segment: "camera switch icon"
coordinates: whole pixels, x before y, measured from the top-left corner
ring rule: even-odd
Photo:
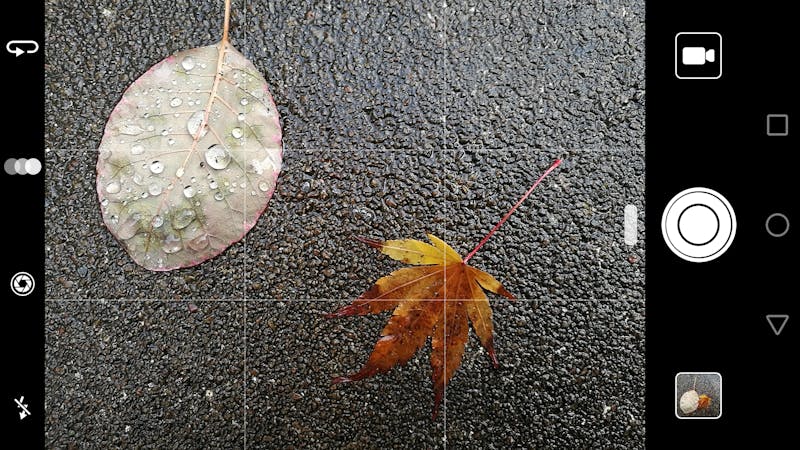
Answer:
[[[719,79],[722,75],[722,35],[715,32],[680,32],[675,37],[675,76],[679,79]]]

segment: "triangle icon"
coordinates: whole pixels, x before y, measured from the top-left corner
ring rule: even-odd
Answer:
[[[766,318],[772,330],[776,336],[780,335],[789,319],[789,314],[767,314]]]

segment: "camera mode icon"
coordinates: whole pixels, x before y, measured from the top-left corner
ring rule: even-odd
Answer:
[[[722,75],[722,36],[715,32],[681,32],[675,35],[675,76],[680,79],[719,79]]]
[[[10,284],[11,289],[14,294],[21,297],[29,295],[33,291],[35,286],[35,282],[33,278],[29,273],[25,272],[17,272],[12,278]]]

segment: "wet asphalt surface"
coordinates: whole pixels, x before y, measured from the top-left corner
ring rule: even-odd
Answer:
[[[644,446],[644,216],[639,217],[640,240],[633,248],[623,244],[623,208],[627,203],[644,210],[644,2],[455,2],[447,5],[368,2],[344,5],[233,1],[232,41],[266,76],[281,114],[286,147],[284,167],[268,210],[244,240],[202,265],[163,274],[137,267],[103,226],[94,190],[95,152],[107,117],[126,87],[151,66],[173,52],[218,41],[223,2],[89,1],[81,9],[66,1],[47,1],[47,50],[46,273],[46,441],[49,447],[308,448],[441,448],[494,448],[639,448]],[[514,304],[492,297],[499,369],[494,369],[472,335],[461,366],[448,388],[445,413],[431,422],[432,394],[427,347],[404,367],[368,381],[332,387],[330,377],[356,371],[366,359],[387,316],[327,320],[320,317],[366,290],[374,280],[401,265],[352,240],[352,236],[423,239],[426,231],[440,236],[465,255],[549,164],[557,157],[566,159],[473,259],[472,264],[497,276],[520,300]]]

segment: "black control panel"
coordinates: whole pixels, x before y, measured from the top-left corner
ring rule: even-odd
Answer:
[[[798,245],[792,222],[797,222],[796,174],[790,160],[799,143],[792,127],[797,119],[798,87],[790,56],[795,42],[790,7],[776,4],[759,4],[743,8],[719,1],[693,2],[647,2],[647,230],[649,238],[647,284],[647,420],[649,444],[718,442],[744,433],[773,448],[786,445],[791,434],[792,405],[797,399],[797,387],[790,377],[797,347],[797,307],[793,299]]]
[[[3,228],[5,237],[2,270],[4,321],[2,331],[4,375],[0,396],[0,415],[3,419],[4,441],[29,448],[44,447],[45,402],[44,397],[44,221],[44,124],[43,115],[45,50],[44,45],[44,2],[12,2],[3,6],[6,22],[0,32],[2,49],[3,83],[6,92],[3,98],[6,112],[3,116],[4,128],[10,134],[2,153],[3,171],[0,175],[0,188],[5,194],[5,208]]]

